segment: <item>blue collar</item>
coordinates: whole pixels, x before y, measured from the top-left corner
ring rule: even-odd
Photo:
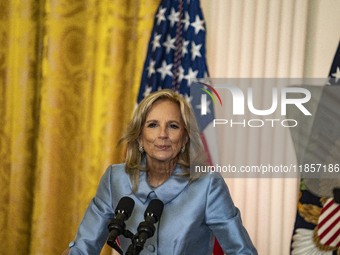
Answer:
[[[183,172],[182,168],[178,164],[176,168],[173,172],[169,179],[159,186],[155,188],[150,187],[147,180],[147,173],[143,171],[140,171],[140,175],[138,189],[135,194],[138,199],[144,204],[150,199],[157,198],[161,200],[165,205],[177,197],[185,188],[189,182],[189,178],[185,176],[182,176]]]

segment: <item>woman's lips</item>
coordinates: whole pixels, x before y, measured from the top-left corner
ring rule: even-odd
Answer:
[[[155,147],[159,149],[160,150],[166,150],[171,147],[168,145],[156,145]]]

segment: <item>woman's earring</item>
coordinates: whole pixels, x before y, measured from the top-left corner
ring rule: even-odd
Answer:
[[[144,149],[142,145],[139,145],[138,149],[141,154],[144,153]]]
[[[185,145],[183,145],[181,149],[181,153],[184,153],[185,151]]]

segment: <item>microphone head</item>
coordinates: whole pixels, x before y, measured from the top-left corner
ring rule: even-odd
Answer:
[[[115,214],[120,213],[124,214],[126,217],[127,220],[130,217],[134,207],[135,203],[133,199],[129,197],[122,197],[118,203],[118,204],[115,210]]]
[[[144,217],[150,216],[155,218],[155,223],[159,220],[163,211],[164,205],[164,204],[161,200],[157,199],[152,199],[154,200],[151,200],[144,214]]]

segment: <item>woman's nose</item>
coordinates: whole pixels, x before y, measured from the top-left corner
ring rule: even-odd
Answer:
[[[166,126],[162,126],[162,124],[160,127],[159,138],[163,139],[168,137],[167,127]]]

